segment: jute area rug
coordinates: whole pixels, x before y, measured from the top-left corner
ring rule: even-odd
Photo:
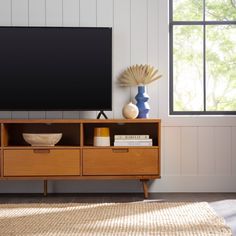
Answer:
[[[79,235],[83,236],[98,235],[106,236],[112,235],[116,236],[123,235],[161,235],[170,236],[174,235],[183,236],[198,236],[205,235],[210,236],[214,235],[221,236],[232,235],[229,227],[225,225],[224,220],[218,216],[210,206],[205,202],[193,203],[189,202],[156,202],[109,203],[60,203],[50,204],[46,203],[12,204],[0,204],[0,236],[17,235],[32,235],[36,236],[43,235],[48,235],[52,236],[59,235]]]

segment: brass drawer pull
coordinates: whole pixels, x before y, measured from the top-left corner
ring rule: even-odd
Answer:
[[[39,154],[44,153],[50,153],[50,150],[48,149],[34,149],[34,151],[33,149],[34,153],[41,153]]]
[[[115,153],[125,153],[129,152],[129,149],[127,148],[123,149],[113,149],[111,150]]]

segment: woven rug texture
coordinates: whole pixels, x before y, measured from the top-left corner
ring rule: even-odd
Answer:
[[[0,204],[0,236],[13,236],[17,235],[36,236],[48,236],[71,235],[88,236],[92,235],[101,236],[108,236],[112,235],[116,236],[125,235],[137,236],[141,235],[182,236],[227,236],[232,235],[230,228],[225,225],[224,219],[216,215],[213,209],[205,202],[192,203],[190,202],[173,202],[143,201],[145,202],[113,203],[55,203],[51,204],[47,203],[31,203],[27,204],[23,203],[15,204]]]

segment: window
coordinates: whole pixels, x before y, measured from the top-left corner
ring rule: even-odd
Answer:
[[[170,0],[169,4],[170,6],[170,103],[170,114],[204,114],[236,114],[236,0]]]

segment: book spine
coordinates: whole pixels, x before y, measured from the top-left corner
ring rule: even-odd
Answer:
[[[152,146],[152,141],[137,141],[139,140],[135,141],[127,141],[123,140],[125,141],[116,141],[114,142],[114,146]]]
[[[152,139],[115,139],[115,142],[152,142]]]
[[[145,139],[149,139],[149,135],[114,135],[114,139],[117,140],[131,140],[129,139],[136,140]]]

